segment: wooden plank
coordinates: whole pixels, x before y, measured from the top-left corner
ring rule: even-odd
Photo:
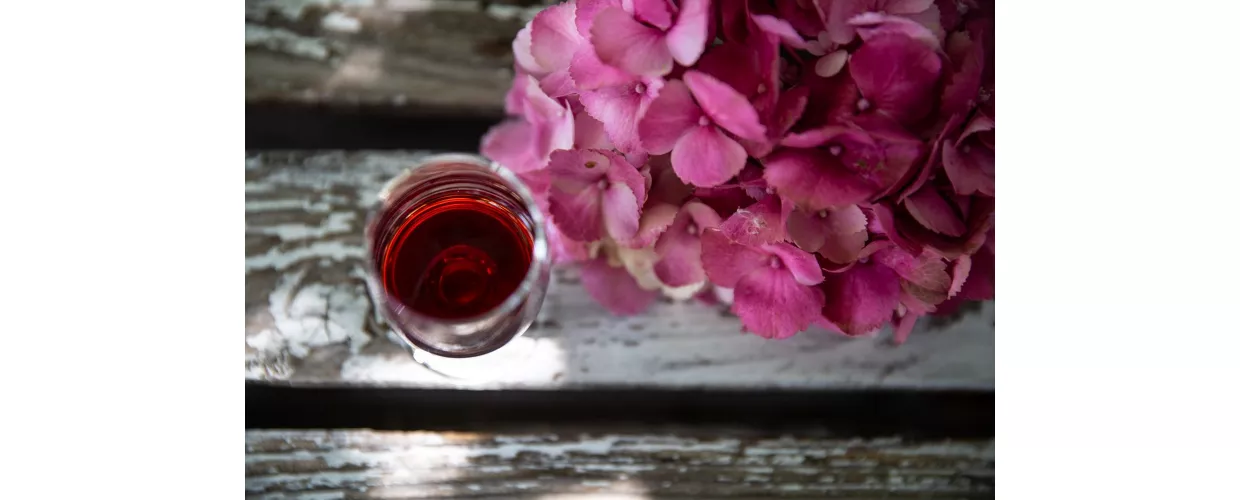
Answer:
[[[390,105],[399,107],[501,116],[503,98],[513,76],[511,41],[524,23],[551,0],[506,2],[459,0],[246,0],[246,101]]]
[[[246,432],[246,494],[252,498],[439,498],[465,496],[472,498],[592,498],[635,499],[668,497],[691,498],[993,498],[994,454],[992,440],[908,442],[898,438],[862,439],[798,435],[755,435],[739,429],[707,435],[699,432],[651,433],[634,432],[517,434],[493,433],[380,432],[360,430],[311,431],[250,430]]]
[[[905,346],[889,346],[889,331],[873,337],[851,339],[825,331],[809,331],[783,341],[769,341],[740,331],[739,321],[725,310],[696,303],[658,302],[646,315],[626,318],[612,317],[586,294],[573,267],[557,268],[539,320],[524,337],[511,345],[513,364],[501,368],[485,357],[467,361],[488,368],[491,377],[465,381],[444,377],[416,364],[377,316],[364,285],[362,230],[366,211],[382,183],[420,156],[423,152],[257,153],[246,157],[246,379],[308,384],[356,384],[370,386],[442,388],[584,388],[604,386],[674,388],[784,388],[815,389],[884,387],[993,389],[994,379],[994,308],[991,302],[955,318],[922,321]]]

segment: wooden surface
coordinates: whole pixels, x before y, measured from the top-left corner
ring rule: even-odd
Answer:
[[[994,310],[992,302],[955,319],[922,321],[905,346],[890,346],[887,330],[874,337],[852,339],[816,329],[779,342],[742,333],[737,319],[722,309],[697,303],[659,302],[644,316],[625,318],[610,316],[582,290],[574,267],[557,268],[538,322],[512,348],[511,364],[497,370],[493,361],[486,361],[487,376],[466,381],[441,376],[415,363],[378,317],[364,286],[362,230],[367,209],[382,183],[423,153],[380,152],[266,153],[246,156],[246,316],[246,379],[312,384],[335,384],[443,388],[536,388],[619,386],[695,388],[824,388],[880,387],[993,389],[994,379]]]
[[[613,432],[602,434],[574,433],[528,434],[250,430],[246,432],[246,493],[249,498],[434,498],[466,496],[470,498],[593,498],[593,494],[607,493],[608,499],[677,498],[993,498],[994,444],[991,440],[908,442],[895,438],[865,440],[823,437],[751,435],[744,431],[652,433]]]
[[[449,110],[454,113],[502,114],[502,98],[512,79],[511,41],[519,29],[548,1],[406,0],[246,0],[246,102],[259,101],[347,104],[378,104],[417,109]]]

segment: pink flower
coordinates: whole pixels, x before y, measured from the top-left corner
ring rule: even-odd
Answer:
[[[707,44],[711,21],[710,0],[683,0],[678,8],[667,0],[625,0],[626,8],[608,7],[601,10],[594,19],[590,31],[590,40],[599,59],[604,63],[632,74],[648,77],[660,77],[672,71],[673,61],[685,66],[693,66]]]
[[[751,247],[733,242],[716,229],[702,232],[702,261],[706,274],[714,285],[734,289],[733,309],[747,330],[766,338],[787,338],[805,329],[819,320],[824,298],[823,293],[814,286],[822,282],[823,274],[812,255],[783,242]]]
[[[482,140],[481,151],[483,155],[518,173],[530,172],[545,167],[552,150],[572,148],[575,133],[574,116],[569,109],[543,92],[534,78],[528,75],[519,75],[505,102],[509,113],[518,114],[520,118],[507,121],[490,130]]]
[[[706,280],[701,258],[701,233],[707,229],[718,227],[721,222],[720,217],[709,207],[698,201],[690,201],[680,208],[670,226],[659,238],[655,245],[655,252],[661,257],[654,267],[655,274],[662,283],[670,287],[681,287],[700,283]]]
[[[569,66],[579,46],[584,44],[585,40],[578,32],[575,21],[576,15],[576,3],[565,3],[548,7],[537,14],[526,27],[519,32],[513,44],[515,62],[519,68],[538,78],[544,91],[553,97],[560,97],[576,91],[569,73]]]
[[[517,118],[499,125],[484,138],[483,153],[518,172],[546,214],[548,237],[555,262],[580,261],[585,290],[614,314],[636,314],[648,308],[658,294],[684,300],[696,297],[730,304],[746,330],[768,338],[787,338],[814,324],[847,335],[868,334],[891,322],[896,343],[904,342],[921,316],[955,311],[964,301],[993,298],[994,220],[994,65],[992,8],[968,0],[571,0],[538,13],[512,43],[518,76],[504,102],[507,113]]]
[[[634,277],[620,264],[612,265],[607,256],[601,253],[596,258],[581,263],[581,277],[583,288],[597,301],[615,315],[636,315],[644,311],[657,296],[659,292],[642,288]]]
[[[967,113],[982,100],[981,87],[986,60],[985,44],[980,40],[975,40],[973,36],[985,36],[984,27],[979,24],[972,37],[969,32],[957,32],[948,37],[945,48],[948,57],[949,67],[945,69],[946,76],[940,104],[940,114],[945,117]]]
[[[869,238],[866,216],[857,205],[846,205],[841,207],[810,212],[798,209],[790,213],[787,220],[787,232],[791,240],[804,250],[817,253],[827,259],[831,266],[827,266],[828,270],[842,270],[856,261],[860,256]]]
[[[638,127],[639,119],[645,114],[664,86],[663,80],[656,78],[635,78],[620,84],[603,87],[593,90],[580,90],[580,100],[590,115],[601,122],[608,136],[617,149],[626,154],[646,154],[639,140]]]
[[[884,240],[880,240],[865,246],[855,264],[840,272],[826,273],[821,288],[827,298],[821,314],[847,335],[861,335],[873,332],[889,321],[902,305],[921,314],[933,309],[934,305],[946,300],[952,283],[952,278],[942,257],[926,252],[914,255]]]
[[[638,130],[642,145],[652,154],[671,153],[671,163],[677,175],[686,182],[698,186],[716,186],[736,175],[744,165],[748,155],[742,146],[724,132],[725,130],[741,138],[758,141],[765,139],[766,129],[759,121],[757,113],[745,98],[728,85],[705,73],[690,70],[685,72],[683,81],[673,80],[667,83],[639,123]]]
[[[933,0],[832,0],[827,14],[826,30],[831,40],[839,45],[851,42],[858,30],[849,22],[857,16],[869,12],[891,14],[904,16],[922,24],[932,31],[942,32],[939,11]]]
[[[961,285],[955,288],[959,291],[947,300],[936,307],[935,314],[949,314],[958,310],[960,306],[969,301],[981,301],[993,299],[995,295],[994,284],[994,254],[993,245],[994,239],[993,229],[988,240],[973,256],[961,256],[957,261],[969,263],[961,280]]]
[[[730,240],[746,246],[756,246],[784,241],[786,237],[785,229],[790,214],[793,210],[793,204],[782,200],[777,196],[764,194],[763,198],[758,201],[733,213],[720,226],[721,233]]]
[[[815,37],[825,29],[827,11],[825,10],[830,4],[830,0],[819,0],[797,1],[789,1],[775,2],[778,16],[793,28],[800,34],[807,37]]]
[[[607,237],[617,240],[629,240],[638,234],[641,208],[647,197],[646,179],[621,156],[611,151],[589,149],[585,150],[563,150],[552,153],[548,168],[551,179],[549,191],[550,213],[565,236],[577,241],[592,241]]]
[[[986,241],[987,233],[994,227],[994,198],[987,196],[965,196],[956,194],[950,183],[944,177],[932,178],[902,202],[891,205],[885,204],[875,204],[871,208],[877,228],[893,242],[910,253],[919,253],[926,248],[932,249],[937,254],[950,259],[975,253]]]
[[[806,210],[813,211],[856,204],[881,197],[896,188],[906,176],[923,151],[922,142],[880,116],[856,117],[851,125],[831,125],[785,137],[782,148],[763,159],[766,181],[781,194]]]
[[[695,68],[717,79],[733,89],[751,104],[767,132],[766,136],[758,140],[742,138],[736,141],[743,146],[750,156],[760,158],[768,154],[773,148],[801,117],[808,101],[809,88],[796,87],[783,92],[779,76],[780,61],[778,38],[771,34],[758,33],[749,44],[730,42],[714,46],[707,50]]]
[[[946,174],[958,194],[965,195],[980,193],[993,197],[995,185],[995,153],[994,149],[995,129],[995,121],[979,109],[962,129],[951,139],[942,142],[942,163]]]
[[[576,94],[589,115],[600,122],[612,145],[627,155],[641,155],[635,124],[663,85],[662,78],[634,75],[601,62],[587,38],[597,15],[604,10],[621,5],[619,0],[584,0],[577,3],[566,3],[544,9],[519,33],[514,45],[514,55],[519,69],[538,78],[542,89],[553,98]]]
[[[943,62],[935,49],[922,41],[903,33],[884,33],[864,41],[849,60],[850,74],[863,99],[856,104],[862,110],[873,109],[874,113],[884,114],[906,125],[915,125],[932,111]]]

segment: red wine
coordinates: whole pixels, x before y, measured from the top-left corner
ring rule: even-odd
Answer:
[[[525,278],[530,266],[533,253],[533,238],[529,228],[513,211],[498,203],[461,194],[442,197],[414,206],[393,231],[381,251],[379,270],[385,291],[406,306],[423,315],[443,319],[468,318],[482,314],[498,306],[515,291]]]

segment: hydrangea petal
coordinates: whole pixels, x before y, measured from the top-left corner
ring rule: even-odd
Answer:
[[[785,237],[785,228],[786,219],[778,196],[765,196],[762,200],[737,211],[729,217],[720,225],[720,229],[727,238],[742,245],[755,246],[782,241]]]
[[[617,240],[627,240],[636,236],[639,226],[640,206],[634,193],[628,186],[621,183],[615,183],[603,191],[602,202],[602,220],[608,235]]]
[[[567,237],[580,241],[592,241],[601,238],[604,234],[601,206],[600,193],[596,186],[588,186],[574,190],[566,190],[559,186],[561,180],[557,179],[552,185],[549,191],[549,211],[553,219]]]
[[[573,149],[575,150],[562,150],[551,153],[548,169],[554,180],[554,184],[566,190],[574,190],[590,186],[605,177],[612,164],[612,156],[601,150]]]
[[[605,173],[608,180],[613,183],[618,183],[626,185],[634,195],[638,206],[645,205],[651,179],[636,168],[623,157],[612,152],[604,152],[609,158],[609,165]]]
[[[786,135],[802,116],[807,106],[809,98],[809,87],[799,86],[788,90],[781,95],[771,119],[768,134],[771,138],[779,139]]]
[[[680,8],[675,25],[667,32],[666,43],[671,55],[676,62],[684,66],[691,66],[696,63],[704,50],[708,41],[711,18],[710,0],[682,0],[680,4]]]
[[[606,87],[628,84],[638,78],[622,70],[606,64],[599,59],[592,45],[584,44],[575,53],[569,67],[569,73],[575,86],[579,91],[594,90]]]
[[[694,70],[685,71],[683,80],[702,109],[716,124],[741,138],[752,140],[760,140],[765,138],[766,130],[748,99],[726,84],[708,74]]]
[[[812,38],[823,31],[825,17],[820,7],[821,0],[799,1],[782,1],[770,2],[775,4],[775,11],[781,19],[786,21],[800,34],[808,38]]]
[[[778,257],[782,263],[783,267],[791,274],[798,283],[808,286],[818,285],[824,279],[822,270],[813,255],[790,244],[783,242],[778,242],[762,246],[762,250]]]
[[[531,171],[542,168],[543,164],[535,151],[534,130],[530,124],[523,120],[509,120],[494,127],[483,137],[480,152],[488,158],[515,172],[520,173]]]
[[[824,299],[822,290],[801,284],[786,270],[766,266],[754,270],[739,281],[735,289],[732,309],[737,315],[746,329],[760,336],[771,339],[788,338],[806,329],[819,318]]]
[[[953,263],[951,271],[951,283],[948,292],[949,299],[959,294],[970,273],[972,265],[972,258],[967,255],[962,255],[956,259]]]
[[[983,43],[973,41],[966,32],[957,32],[949,36],[946,49],[952,65],[952,72],[947,76],[941,99],[940,112],[947,117],[959,113],[966,113],[978,100],[985,58]]]
[[[782,145],[798,148],[808,148],[829,145],[839,146],[842,154],[847,153],[851,158],[876,156],[879,147],[869,134],[862,130],[855,128],[837,125],[826,126],[787,135],[782,141]]]
[[[913,14],[925,11],[934,4],[934,0],[889,0],[885,2],[883,10],[893,14]]]
[[[913,330],[917,321],[922,316],[919,314],[910,313],[897,317],[893,319],[893,343],[897,345],[903,344],[907,339]]]
[[[693,194],[693,188],[684,183],[676,174],[670,163],[670,157],[665,155],[651,157],[648,163],[652,179],[652,185],[648,199],[671,204],[679,206]]]
[[[755,269],[765,266],[769,267],[769,256],[765,253],[752,248],[734,243],[729,240],[717,229],[707,229],[701,233],[701,257],[703,268],[711,282],[717,286],[727,288],[735,287],[742,277]]]
[[[719,185],[736,175],[744,166],[747,154],[742,146],[722,133],[716,126],[709,125],[699,126],[693,128],[678,140],[672,151],[671,159],[674,170],[681,179],[690,184],[707,187]]]
[[[546,231],[549,248],[551,249],[552,261],[558,264],[585,260],[589,258],[589,247],[586,243],[574,240],[565,236],[553,220],[546,223]]]
[[[985,244],[988,232],[994,225],[994,198],[987,196],[974,196],[969,198],[969,206],[966,217],[967,230],[962,237],[952,237],[932,232],[922,226],[910,216],[896,213],[894,218],[895,232],[916,245],[923,245],[931,247],[940,255],[951,260],[965,254],[972,254]]]
[[[656,243],[655,250],[662,258],[654,266],[655,275],[667,286],[680,287],[705,281],[706,277],[701,258],[702,232],[719,224],[719,217],[709,207],[697,202],[690,202],[680,210],[671,226],[663,234]],[[695,216],[694,211],[700,212]]]
[[[644,312],[657,296],[657,292],[643,289],[624,267],[612,267],[605,256],[600,255],[594,259],[586,261],[581,265],[581,279],[583,288],[597,301],[612,313],[618,315],[635,315]]]
[[[729,42],[710,47],[704,54],[694,68],[698,71],[708,74],[723,82],[743,95],[750,96],[758,92],[759,86],[765,83],[763,72],[754,49],[748,45],[737,42]]]
[[[885,235],[894,244],[905,250],[916,254],[922,252],[924,244],[907,237],[898,230],[894,210],[889,206],[885,204],[876,204],[869,207],[874,217],[870,219],[871,224],[878,226],[881,231],[870,230]]]
[[[855,205],[848,205],[843,207],[825,210],[807,217],[812,217],[808,231],[810,243],[820,241],[817,252],[836,264],[846,264],[858,259],[868,240],[867,220],[860,208]],[[806,239],[807,235],[801,234],[800,239]],[[791,219],[788,230],[792,232]]]
[[[942,197],[937,190],[927,186],[905,199],[904,205],[911,216],[925,227],[935,232],[955,237],[962,236],[967,229],[964,222],[953,206]]]
[[[934,50],[909,37],[897,35],[882,35],[865,42],[852,56],[849,63],[850,72],[859,90],[875,109],[905,124],[911,124],[926,116],[933,106],[937,80],[941,70],[941,60]]]
[[[778,37],[784,45],[797,50],[802,50],[806,48],[806,42],[790,23],[780,18],[768,15],[753,15],[753,21],[764,31]]]
[[[822,311],[824,316],[848,335],[862,335],[876,330],[889,320],[899,303],[900,295],[900,287],[899,278],[893,270],[874,261],[860,262],[843,273],[827,273],[821,286],[826,298]]]
[[[743,207],[752,203],[755,199],[747,194],[747,190],[731,186],[713,187],[704,187],[698,186],[693,188],[693,195],[710,207],[722,217],[730,216]]]
[[[598,14],[592,23],[590,40],[598,57],[602,62],[636,75],[658,77],[672,71],[673,59],[664,35],[661,31],[641,24],[621,8],[609,7]]]
[[[942,161],[945,173],[958,194],[967,195],[979,192],[994,197],[995,169],[994,150],[974,141],[967,142],[960,147],[948,141],[941,145],[942,151]]]
[[[553,71],[567,69],[578,46],[585,41],[577,31],[575,21],[576,5],[571,2],[547,7],[538,13],[531,22],[531,54],[542,67]]]
[[[814,73],[824,78],[829,78],[839,73],[848,61],[848,52],[842,49],[825,55],[818,59],[814,67]]]
[[[634,16],[639,20],[662,30],[668,30],[672,25],[673,20],[672,9],[667,0],[630,0]]]
[[[886,247],[873,254],[873,258],[894,271],[904,280],[943,297],[937,300],[926,300],[931,304],[941,302],[946,296],[950,289],[952,280],[947,268],[947,264],[944,259],[930,252],[923,252],[918,255],[914,255],[898,247]]]
[[[603,123],[589,115],[587,111],[576,114],[574,126],[574,148],[579,149],[602,149],[606,150],[614,148],[606,133]]]
[[[516,66],[522,71],[529,74],[538,75],[545,74],[548,70],[537,61],[532,54],[531,25],[528,24],[517,32],[512,43],[512,49]]]
[[[940,46],[939,40],[935,33],[923,25],[906,17],[886,15],[878,12],[868,12],[856,16],[849,20],[849,24],[853,26],[859,36],[866,41],[885,35],[899,35],[908,37],[918,41],[933,49],[938,50]]]
[[[841,164],[837,158],[822,150],[784,148],[769,155],[763,160],[767,182],[801,207],[812,211],[858,203],[863,201],[876,192],[876,187],[860,178]]]
[[[576,0],[575,21],[578,33],[584,38],[589,38],[594,20],[597,15],[604,10],[610,7],[622,7],[622,0]]]
[[[577,90],[567,68],[554,71],[541,78],[539,82],[541,88],[549,97],[556,98],[561,98],[576,93]]]
[[[682,136],[698,123],[703,116],[702,111],[694,100],[687,86],[679,80],[670,80],[664,85],[659,94],[652,102],[637,127],[641,145],[651,154],[659,155],[670,152]]]
[[[649,84],[640,81],[636,81],[625,85],[606,87],[591,91],[582,91],[579,98],[589,114],[603,123],[610,139],[617,149],[625,153],[641,151],[641,146],[638,136],[638,119],[649,106],[650,100],[646,97],[648,93],[657,92],[657,88],[652,90],[649,86],[662,87],[661,81],[654,81]]]

